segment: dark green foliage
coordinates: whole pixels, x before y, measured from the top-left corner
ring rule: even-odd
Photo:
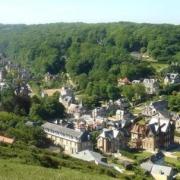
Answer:
[[[5,90],[1,91],[0,100],[1,101],[0,110],[4,111],[13,112],[20,115],[27,115],[29,113],[30,105],[31,107],[30,98],[26,96],[16,95],[14,93],[12,89],[7,89],[9,90]]]
[[[18,116],[12,113],[2,112],[0,112],[0,128],[1,134],[3,134],[12,137],[16,139],[16,141],[20,141],[28,144],[33,145],[40,147],[43,147],[48,145],[49,143],[43,130],[39,127],[28,127],[24,125],[25,121],[25,117]]]
[[[180,90],[180,84],[173,84],[171,85],[165,86],[164,89],[161,90],[159,94],[162,95],[171,95],[172,93],[179,92]]]
[[[42,166],[49,168],[58,168],[59,164],[59,162],[51,157],[52,156],[43,155],[43,156],[39,158],[40,164]]]
[[[173,111],[180,112],[180,94],[176,94],[178,95],[173,95],[169,97],[168,101],[168,105],[169,109]]]
[[[89,108],[90,108],[90,109],[95,107],[100,106],[99,99],[97,96],[88,96],[84,95],[82,98],[82,100],[84,107]]]
[[[32,105],[30,109],[30,116],[31,118],[36,120],[40,119],[47,120],[53,120],[57,118],[63,118],[65,115],[65,110],[64,106],[60,103],[59,104],[58,98],[59,96],[55,94],[54,96],[50,97],[47,96],[43,98],[38,99],[40,98],[34,97],[32,100]]]
[[[107,86],[111,85],[116,86],[118,77],[127,77],[131,80],[147,77],[154,75],[155,71],[148,63],[135,59],[129,54],[134,51],[138,51],[140,53],[147,53],[153,58],[159,61],[164,61],[165,63],[178,62],[180,61],[180,35],[180,27],[172,25],[162,25],[144,24],[126,23],[99,24],[88,24],[78,23],[68,24],[64,23],[41,25],[33,25],[29,26],[23,25],[10,26],[6,25],[0,27],[0,52],[3,52],[9,56],[14,60],[27,67],[38,77],[46,72],[53,74],[64,72],[69,73],[78,86],[78,90],[82,90],[90,96],[98,96],[99,98],[104,100],[109,98],[113,99],[116,95],[110,95],[107,91]]]

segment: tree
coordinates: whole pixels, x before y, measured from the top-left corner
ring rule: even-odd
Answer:
[[[120,71],[121,77],[124,77],[122,78],[126,77],[130,79],[132,79],[133,75],[135,74],[135,70],[134,65],[128,64],[122,64],[120,67]]]
[[[134,93],[134,98],[137,102],[137,100],[142,100],[142,98],[144,98],[146,94],[146,93],[144,85],[140,84],[135,84],[133,85]]]
[[[122,94],[130,101],[132,101],[135,93],[134,94],[134,90],[133,86],[130,85],[126,85],[122,87]]]
[[[99,100],[97,96],[90,96],[84,95],[82,98],[82,102],[84,106],[85,107],[89,109],[96,108],[94,107],[100,106]]]
[[[47,120],[52,120],[58,118],[63,118],[65,115],[65,109],[63,105],[58,101],[58,98],[56,94],[54,96],[50,97],[41,98],[39,102],[36,98],[36,100],[32,105],[30,111],[30,117],[36,120],[40,119]]]
[[[118,88],[114,86],[110,85],[108,86],[107,87],[107,92],[109,99],[113,100],[118,99],[119,95],[120,97],[120,92]]]
[[[170,110],[178,112],[180,112],[180,95],[178,94],[176,95],[170,96],[168,99],[168,106],[170,109]]]

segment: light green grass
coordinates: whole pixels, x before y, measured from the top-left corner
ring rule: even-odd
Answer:
[[[157,71],[155,72],[160,72],[164,69],[168,67],[168,64],[162,63],[153,62],[152,64],[151,62],[152,67]]]
[[[153,155],[152,154],[152,153],[145,151],[141,151],[143,152],[133,153],[136,157],[136,159],[141,160],[148,158]]]
[[[175,152],[172,154],[178,157],[180,157],[180,152]]]
[[[48,168],[44,168],[39,166],[34,166],[21,164],[9,161],[10,160],[0,160],[0,180],[90,180],[94,179],[99,180],[113,180],[113,178],[108,177],[108,176],[96,174],[91,174],[91,171],[88,172],[90,173],[84,173],[79,171],[66,168],[56,169],[58,170]]]
[[[165,162],[179,169],[180,169],[180,161],[178,159],[167,157],[165,157]]]
[[[40,95],[40,86],[39,86],[34,82],[32,81],[29,83],[32,89],[34,95]]]

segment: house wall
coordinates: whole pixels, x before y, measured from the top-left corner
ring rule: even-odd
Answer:
[[[154,151],[155,149],[155,139],[152,137],[148,138],[143,139],[142,148],[147,150]]]
[[[174,142],[178,144],[180,144],[180,137],[176,136],[174,138]]]
[[[97,141],[97,148],[103,152],[106,153],[113,153],[118,151],[120,147],[120,141],[117,137],[117,139],[114,139],[110,141],[108,139],[100,137]]]
[[[180,120],[176,120],[175,127],[176,127],[176,131],[179,131],[180,133]]]
[[[83,150],[88,149],[92,149],[92,145],[91,142],[83,142],[77,141],[77,142],[69,140],[70,139],[67,139],[53,135],[49,134],[46,136],[54,142],[54,144],[59,145],[63,148],[65,153],[69,154],[76,153]]]
[[[168,77],[165,77],[164,80],[164,84],[167,85],[171,82],[170,81]]]
[[[97,148],[101,150],[101,151],[105,153],[109,153],[113,152],[113,148],[114,150],[112,142],[110,142],[105,138],[99,138],[97,142]]]

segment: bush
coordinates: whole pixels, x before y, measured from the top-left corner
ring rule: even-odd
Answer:
[[[50,168],[58,168],[59,166],[59,162],[51,157],[46,155],[43,155],[43,156],[39,158],[40,164],[45,167]]]

